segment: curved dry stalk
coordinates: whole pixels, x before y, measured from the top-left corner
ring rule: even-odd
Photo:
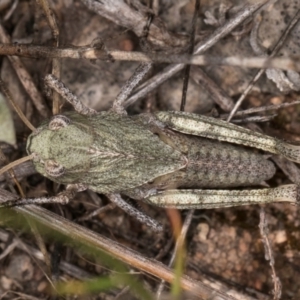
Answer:
[[[9,101],[13,107],[20,118],[28,128],[32,131],[33,131],[36,129],[26,117],[20,108],[16,103],[13,98],[9,90],[6,85],[0,77],[0,88],[5,96]]]
[[[34,84],[31,76],[26,69],[19,57],[12,56],[8,56],[8,58],[10,62],[15,70],[21,82],[36,108],[43,117],[48,117],[49,115],[49,111],[44,102],[43,98],[38,90]],[[0,22],[0,41],[5,44],[10,43],[11,43],[10,37],[8,36]]]

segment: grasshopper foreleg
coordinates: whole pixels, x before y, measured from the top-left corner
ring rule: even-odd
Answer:
[[[152,63],[141,63],[137,68],[133,74],[122,88],[120,92],[114,101],[113,105],[112,110],[120,114],[127,114],[125,110],[124,104],[127,99],[130,95],[133,90],[142,80],[152,67]]]
[[[4,208],[34,204],[42,204],[57,203],[65,205],[66,204],[75,197],[76,193],[80,190],[83,190],[77,187],[77,185],[68,185],[66,190],[62,192],[56,196],[50,197],[26,198],[19,199],[17,198],[13,200],[9,200],[0,203],[0,208]]]
[[[269,203],[282,202],[286,202],[294,204],[298,203],[300,189],[297,185],[291,184],[290,185],[286,185],[275,188],[243,190],[168,190],[159,192],[151,195],[144,199],[145,201],[154,205],[167,208],[188,209],[207,209],[248,205]]]
[[[128,98],[134,89],[143,79],[150,70],[153,64],[150,61],[145,63],[141,63],[137,68],[134,73],[125,84],[115,99],[113,105],[112,110],[120,114],[127,114],[125,102]],[[150,13],[148,15],[147,21],[143,29],[143,32],[141,36],[140,43],[141,48],[144,50],[150,51],[151,49],[150,45],[147,41],[147,37],[149,32],[149,28],[153,19],[154,14]]]
[[[141,63],[137,68],[134,73],[126,83],[119,93],[114,101],[112,109],[115,112],[119,114],[127,114],[124,105],[125,100],[127,99],[133,90],[141,81],[149,71],[152,67],[152,63]],[[49,87],[53,89],[63,97],[67,101],[72,105],[77,112],[83,115],[94,115],[98,112],[86,106],[82,103],[78,97],[71,92],[65,85],[54,76],[51,74],[45,75],[45,82]]]
[[[75,111],[83,115],[93,115],[97,114],[97,111],[86,106],[82,103],[78,97],[71,92],[66,86],[53,75],[49,74],[45,76],[45,82],[49,87],[53,89],[59,94],[74,107]]]

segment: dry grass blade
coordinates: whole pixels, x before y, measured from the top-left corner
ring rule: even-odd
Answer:
[[[13,98],[10,92],[5,84],[1,78],[0,79],[0,89],[9,101],[24,123],[32,132],[33,130],[34,132],[35,128],[29,121],[23,113],[19,107],[13,99]]]
[[[49,5],[48,0],[37,0],[38,4],[41,6],[46,17],[48,23],[51,29],[52,34],[53,38],[53,46],[57,48],[59,45],[59,30],[55,16]],[[52,61],[52,73],[55,77],[60,78],[61,70],[60,62],[58,58],[53,58]],[[60,98],[58,93],[54,93],[53,96],[53,114],[58,114],[60,110]]]
[[[282,293],[282,289],[281,282],[277,275],[276,276],[275,263],[273,252],[268,236],[268,224],[265,212],[263,208],[262,208],[260,212],[260,222],[259,226],[260,232],[264,246],[265,250],[265,257],[267,261],[268,259],[272,272],[272,278],[274,285],[273,296],[274,294],[274,300],[279,300],[281,297]]]
[[[35,106],[42,116],[45,117],[49,116],[49,111],[45,104],[44,105],[44,100],[40,93],[37,89],[33,82],[33,81],[30,75],[24,66],[20,58],[14,56],[10,56],[9,59],[15,70],[17,74],[25,89],[29,95]],[[11,41],[9,37],[5,31],[2,25],[0,23],[0,39],[1,43],[7,43],[5,44],[11,43]]]
[[[62,234],[67,237],[71,237],[76,241],[78,241],[88,247],[104,251],[108,253],[123,262],[135,268],[171,283],[173,282],[175,276],[172,270],[153,259],[148,259],[136,252],[120,244],[90,230],[74,223],[43,208],[31,205],[27,207],[16,207],[14,210],[23,214],[27,217],[53,230]],[[210,298],[212,295],[220,297],[219,299],[230,299],[230,296],[224,292],[215,290],[186,276],[182,276],[180,283],[181,287],[193,294],[206,299]],[[11,199],[15,198],[15,195],[0,189],[0,200],[3,201],[9,198]]]

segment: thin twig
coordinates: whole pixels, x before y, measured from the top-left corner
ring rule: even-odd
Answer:
[[[49,111],[44,102],[43,98],[38,90],[34,84],[31,76],[26,69],[23,64],[19,57],[13,56],[8,56],[8,58],[10,62],[15,70],[20,80],[26,91],[30,97],[37,110],[40,112],[41,116],[45,117],[49,116]],[[1,23],[0,24],[0,42],[6,44],[10,44],[11,42],[10,38],[6,32],[5,31]]]
[[[104,206],[94,210],[90,213],[83,216],[77,219],[78,222],[86,221],[89,220],[98,215],[114,208],[115,208],[115,204],[111,203]]]
[[[81,269],[76,266],[69,263],[65,261],[61,261],[60,264],[60,270],[73,277],[74,278],[82,280],[84,279],[91,278],[93,274],[91,274],[86,271]],[[38,260],[44,261],[44,256],[42,252],[36,249],[31,246],[26,244],[20,240],[21,239],[14,237],[11,244],[15,244],[15,247],[28,253]],[[0,239],[2,242],[6,242],[9,238],[9,234],[4,230],[0,228]],[[4,251],[7,252],[7,250]]]
[[[275,262],[272,249],[271,246],[268,236],[268,225],[265,212],[263,208],[261,208],[260,213],[260,220],[259,227],[261,236],[265,251],[265,257],[267,261],[268,259],[271,268],[272,274],[272,278],[274,285],[273,296],[274,294],[274,300],[279,300],[281,296],[282,293],[281,284],[279,277],[277,277],[275,267]]]
[[[97,48],[97,46],[89,45],[85,46],[61,47],[57,48],[49,46],[45,46],[30,44],[14,44],[4,43],[0,45],[0,55],[25,57],[34,58],[59,58],[84,59],[93,60],[98,59],[107,61],[109,56],[114,61],[134,61],[143,62],[166,63],[170,63],[187,64],[200,66],[213,65],[223,65],[236,66],[246,68],[274,68],[286,70],[300,71],[300,67],[299,56],[285,57],[245,57],[233,56],[223,57],[207,55],[170,54],[160,53],[149,53],[134,51],[130,52],[110,49],[102,50]]]
[[[9,19],[12,15],[18,5],[19,1],[20,0],[14,0],[14,1],[9,10],[8,10],[3,18],[4,21],[8,21]]]
[[[187,233],[193,219],[194,211],[195,210],[189,210],[187,215],[184,221],[183,225],[181,229],[180,235],[178,237],[176,241],[175,247],[174,249],[168,265],[171,268],[173,265],[175,259],[178,252],[178,250],[183,244],[186,238]],[[156,293],[156,299],[160,299],[162,293],[165,285],[165,281],[163,280],[162,280],[159,285]]]
[[[33,131],[36,129],[26,117],[16,102],[15,102],[13,97],[4,81],[0,78],[0,89],[10,103],[14,109],[15,111],[26,126],[32,131]]]
[[[128,248],[97,233],[70,221],[64,218],[38,206],[31,205],[26,207],[14,207],[13,210],[32,218],[50,229],[60,233],[66,237],[70,237],[74,240],[96,249],[104,251],[108,253],[123,262],[142,271],[164,280],[169,283],[173,282],[175,276],[171,269],[153,259],[150,259]],[[216,290],[186,276],[182,276],[180,283],[182,288],[189,291],[193,294],[201,297],[207,299],[213,296],[219,299],[232,299],[227,294]],[[16,199],[15,195],[0,189],[0,202],[6,201],[9,199]]]
[[[300,170],[296,164],[288,160],[283,157],[279,156],[273,156],[272,159],[283,172],[292,182],[298,185],[300,185]]]
[[[42,7],[44,13],[47,21],[51,30],[53,38],[53,46],[58,48],[59,44],[59,30],[55,16],[49,5],[48,0],[37,0],[38,4]],[[56,78],[60,78],[60,72],[61,74],[60,66],[60,62],[58,58],[52,58],[52,73]],[[53,106],[52,111],[54,115],[59,113],[60,109],[60,97],[59,93],[55,92],[53,94]]]
[[[194,81],[198,84],[202,85],[205,90],[209,92],[209,93],[213,98],[214,101],[225,111],[229,111],[234,107],[234,103],[233,101],[220,86],[219,86],[210,78],[209,78],[201,68],[195,67],[193,66],[191,69],[191,76]]]
[[[12,241],[2,252],[0,255],[0,261],[6,257],[8,255],[17,247],[18,243],[18,241]]]
[[[193,54],[194,50],[195,40],[197,21],[197,19],[199,15],[200,7],[200,0],[196,0],[195,5],[194,13],[192,21],[189,46],[188,53],[189,55]],[[184,73],[182,95],[181,106],[179,110],[184,111],[186,100],[187,93],[189,81],[191,65],[187,65],[185,68]]]
[[[255,4],[247,7],[241,12],[237,14],[234,18],[230,20],[221,27],[219,28],[210,36],[196,45],[194,54],[200,54],[204,52],[210,48],[214,45],[221,39],[227,35],[235,28],[250,16],[258,9],[268,1],[262,1]],[[184,64],[180,64],[176,65],[172,65],[167,67],[161,72],[155,76],[148,80],[140,86],[136,93],[131,96],[125,103],[127,107],[136,101],[144,97],[148,93],[160,85],[181,70],[184,66]]]
[[[19,181],[23,178],[37,173],[31,161],[27,161],[12,168],[13,172],[14,170],[15,178]],[[5,180],[4,175],[3,173],[0,177],[1,186],[2,188],[4,184],[1,182]],[[12,181],[10,180],[9,180],[10,182]],[[10,179],[9,177],[8,179]]]
[[[246,117],[239,119],[235,119],[231,120],[231,122],[236,124],[241,123],[247,123],[254,122],[252,123],[263,122],[268,122],[273,119],[278,115],[276,114],[271,114],[273,115],[263,116],[258,116]]]
[[[115,1],[107,0],[98,1],[92,0],[81,0],[88,8],[107,19],[111,20],[114,23],[129,29],[133,31],[138,37],[142,36],[144,30],[144,26],[148,18],[147,13],[149,13],[149,9],[147,7],[140,5],[138,10],[128,5],[125,1],[121,0],[113,0]],[[154,46],[156,46],[160,49],[167,48],[181,48],[186,45],[187,39],[185,36],[174,34],[167,30],[165,26],[162,26],[162,22],[159,17],[154,15],[154,18],[149,29],[149,32],[147,40]]]
[[[300,104],[300,100],[297,100],[290,103],[285,103],[274,105],[270,105],[253,108],[252,108],[245,110],[239,111],[235,113],[235,117],[241,117],[246,116],[246,115],[255,113],[264,112],[281,109],[284,108]],[[224,119],[228,118],[229,114],[223,114],[219,117],[222,119]]]
[[[38,246],[44,257],[44,260],[47,267],[47,273],[48,277],[51,277],[51,272],[52,274],[51,267],[51,262],[50,257],[47,250],[44,240],[36,225],[37,224],[33,222],[32,223],[30,218],[26,218],[26,219],[35,238]]]
[[[236,103],[234,107],[230,113],[227,119],[228,123],[232,119],[237,110],[240,106],[244,100],[256,83],[263,73],[264,75],[265,69],[260,69],[249,84],[245,91],[242,94]],[[272,52],[269,57],[272,57],[276,55],[286,40],[289,35],[289,34],[294,27],[298,22],[300,17],[300,11],[299,9],[293,18],[290,22],[286,29],[279,39]]]

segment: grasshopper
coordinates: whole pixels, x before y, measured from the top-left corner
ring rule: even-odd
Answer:
[[[275,166],[264,154],[258,153],[244,146],[260,149],[267,152],[282,155],[291,161],[300,162],[300,147],[282,141],[218,119],[190,113],[171,111],[141,114],[136,116],[128,116],[123,106],[124,100],[141,78],[131,80],[131,87],[125,86],[115,101],[110,111],[98,113],[87,107],[60,82],[52,75],[47,75],[45,81],[52,88],[63,95],[74,106],[75,112],[69,112],[63,115],[56,115],[36,129],[29,137],[27,143],[27,151],[37,171],[54,182],[67,185],[67,189],[56,197],[18,200],[5,202],[2,206],[11,206],[24,204],[53,202],[66,203],[73,198],[76,192],[90,189],[107,197],[130,214],[157,230],[163,229],[160,225],[126,203],[120,196],[125,195],[137,200],[141,200],[162,207],[185,209],[189,208],[204,209],[276,202],[284,202],[297,203],[299,196],[299,187],[294,184],[286,185],[275,188],[249,189],[249,187],[259,185],[273,176],[275,172]],[[148,72],[151,64],[145,64],[142,68],[144,74]],[[242,187],[247,189],[233,189]]]

